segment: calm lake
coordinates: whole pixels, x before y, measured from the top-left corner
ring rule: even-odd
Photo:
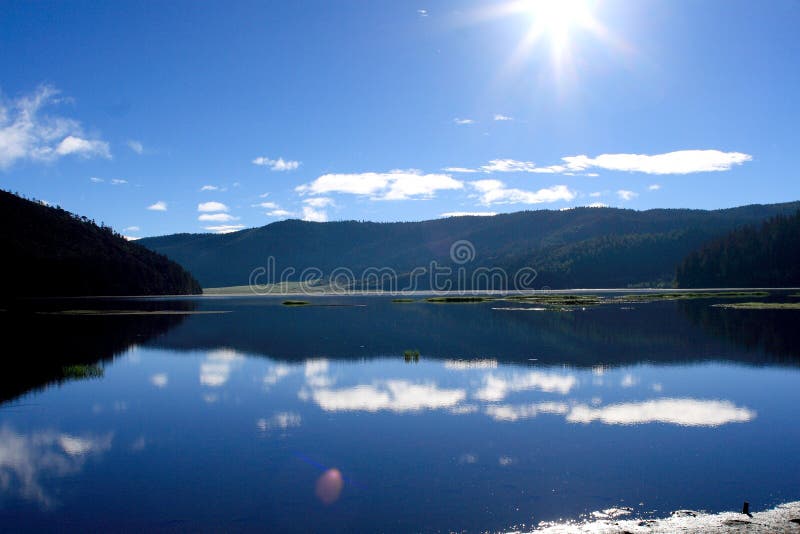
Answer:
[[[605,305],[561,311],[495,309],[533,306],[496,302],[468,304],[394,303],[390,297],[308,297],[314,306],[283,307],[281,298],[252,297],[36,302],[35,309],[171,310],[171,314],[66,315],[25,312],[0,312],[5,349],[0,394],[0,530],[230,530],[398,532],[496,531],[580,516],[612,507],[631,507],[633,516],[662,517],[677,509],[736,510],[747,500],[755,511],[800,498],[800,327],[799,310],[735,310],[712,307],[719,299]]]

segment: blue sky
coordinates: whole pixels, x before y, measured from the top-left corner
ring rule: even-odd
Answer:
[[[127,236],[139,237],[177,232],[227,231],[293,217],[311,220],[422,220],[459,212],[491,213],[600,204],[638,209],[661,207],[717,208],[800,199],[800,183],[794,171],[800,114],[800,2],[602,0],[468,2],[364,0],[335,2],[0,2],[0,186],[105,222]]]

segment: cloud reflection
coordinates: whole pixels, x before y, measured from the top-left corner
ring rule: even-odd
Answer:
[[[569,407],[566,403],[546,402],[526,405],[491,405],[486,408],[485,413],[497,421],[516,421],[520,419],[533,418],[540,413],[559,414],[565,414],[569,411]]]
[[[101,436],[84,435],[80,436],[54,431],[39,431],[28,434],[18,433],[8,426],[3,426],[0,430],[0,490],[4,493],[18,495],[24,499],[35,501],[47,509],[57,504],[44,488],[42,481],[56,477],[62,477],[79,472],[90,455],[110,450],[113,434],[109,433]]]
[[[666,423],[684,426],[702,426],[713,427],[735,422],[748,422],[756,417],[756,412],[745,407],[738,407],[729,401],[717,400],[700,400],[688,398],[664,398],[639,402],[621,403],[598,408],[593,408],[584,404],[573,406],[566,418],[568,422],[587,424],[596,421],[613,425],[630,425],[650,423]]]
[[[446,389],[440,388],[434,383],[416,384],[406,380],[387,380],[379,383],[368,385],[358,385],[350,388],[332,389],[319,389],[311,391],[311,398],[323,409],[327,411],[352,411],[357,410],[375,412],[381,410],[388,410],[397,412],[414,411],[425,409],[436,409],[453,407],[466,398],[466,391],[462,389]]]
[[[488,374],[483,381],[483,387],[474,394],[475,398],[487,401],[494,402],[503,400],[509,393],[535,389],[550,393],[568,394],[577,383],[575,376],[535,371],[525,373],[514,373],[506,377],[494,374]]]
[[[206,359],[200,366],[200,384],[211,387],[219,387],[227,383],[233,368],[241,364],[243,357],[233,350],[229,349],[212,350],[207,354]]]

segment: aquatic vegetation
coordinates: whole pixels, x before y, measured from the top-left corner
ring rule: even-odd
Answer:
[[[70,365],[62,368],[63,378],[72,379],[100,378],[104,376],[104,371],[103,367],[96,365]]]
[[[721,304],[715,304],[713,307],[732,309],[763,310],[775,310],[779,309],[800,310],[800,302],[789,303],[755,302],[739,302],[741,303]]]
[[[566,306],[584,306],[600,304],[607,300],[597,295],[590,295],[586,294],[582,295],[564,294],[544,294],[542,295],[514,295],[506,297],[504,300],[513,301],[523,303]]]
[[[659,293],[633,294],[614,297],[613,301],[620,302],[646,302],[655,301],[678,300],[704,299],[711,298],[759,298],[768,297],[770,293],[763,291],[732,291],[728,292],[677,292]]]
[[[471,296],[443,296],[439,297],[430,297],[425,299],[426,302],[435,303],[475,303],[492,301],[497,299],[493,297]]]
[[[396,298],[391,300],[394,303],[412,303],[416,302],[416,299],[410,298]]]
[[[311,304],[307,301],[295,300],[287,300],[282,302],[282,305],[287,306],[303,306]]]
[[[403,352],[404,360],[407,362],[419,362],[420,354],[419,350],[413,349],[408,349]]]

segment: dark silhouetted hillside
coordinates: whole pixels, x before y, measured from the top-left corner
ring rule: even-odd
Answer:
[[[800,287],[800,210],[792,215],[778,215],[758,225],[749,225],[735,230],[722,237],[712,240],[688,255],[678,268],[676,278],[679,286],[688,288],[701,287]]]
[[[536,287],[568,288],[573,287],[622,287],[638,285],[673,285],[676,266],[688,253],[707,241],[741,226],[759,222],[774,215],[794,213],[800,206],[799,202],[773,205],[754,205],[714,211],[667,209],[639,211],[610,208],[578,208],[562,211],[540,210],[497,215],[490,217],[459,217],[417,222],[379,223],[353,221],[318,223],[289,220],[224,235],[202,234],[179,234],[140,240],[142,244],[175,260],[188,268],[206,287],[247,285],[252,269],[265,265],[269,256],[275,257],[278,272],[287,267],[295,267],[294,281],[304,268],[316,267],[327,277],[336,267],[347,267],[357,274],[370,267],[390,267],[402,275],[419,266],[426,267],[434,260],[443,265],[455,266],[449,257],[451,244],[457,240],[469,240],[475,247],[476,259],[463,265],[469,270],[484,266],[504,268],[512,273],[523,266],[537,269]]]
[[[61,209],[50,207],[25,199],[4,191],[0,191],[0,248],[3,252],[3,260],[0,264],[0,297],[27,296],[132,295],[195,294],[201,291],[200,285],[188,272],[175,262],[138,244],[127,240],[110,229]]]

